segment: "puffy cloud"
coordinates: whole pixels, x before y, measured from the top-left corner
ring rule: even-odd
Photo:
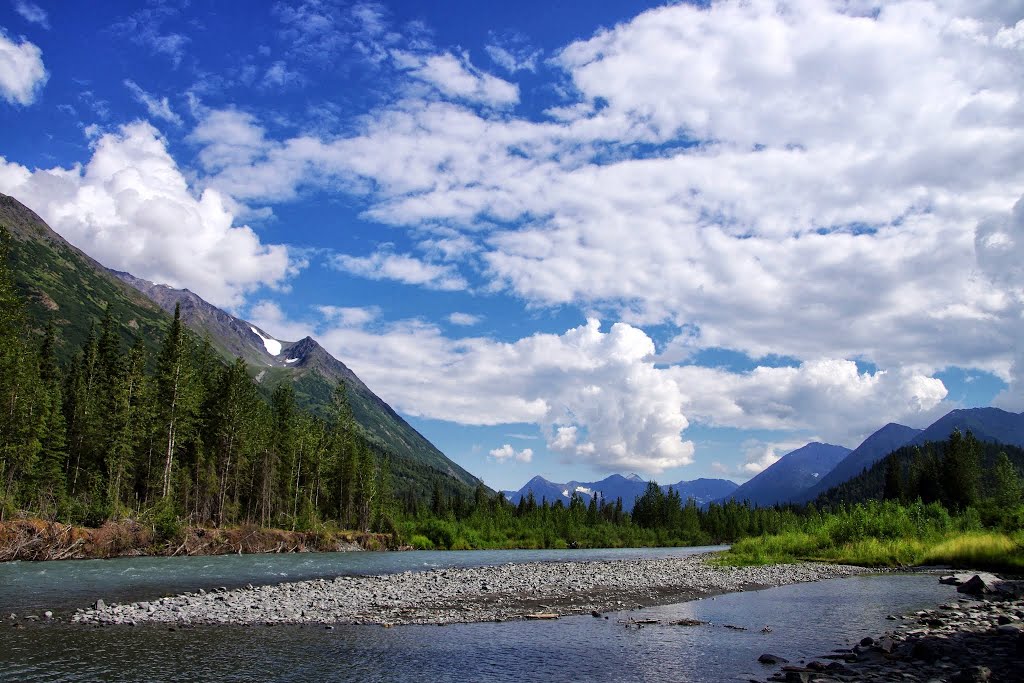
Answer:
[[[828,359],[805,362],[796,367],[758,367],[748,372],[736,373],[720,369],[690,365],[673,367],[666,370],[684,390],[683,406],[693,418],[710,425],[750,429],[790,430],[814,430],[827,440],[843,442],[858,441],[888,421],[928,422],[949,408],[942,403],[948,393],[941,380],[907,369],[860,372],[853,361]]]
[[[339,270],[370,279],[379,280],[387,279],[409,284],[424,286],[428,288],[448,291],[465,289],[468,285],[453,266],[428,263],[408,255],[377,252],[369,256],[359,257],[347,255],[336,255],[330,259],[331,265]]]
[[[507,81],[481,71],[473,66],[466,55],[458,56],[451,53],[445,53],[422,56],[409,53],[401,53],[396,56],[400,64],[407,68],[412,76],[432,85],[440,92],[447,96],[498,108],[503,108],[516,104],[519,99],[518,87]]]
[[[551,448],[570,461],[583,461],[608,470],[631,469],[653,472],[690,463],[694,446],[679,435],[688,424],[681,411],[681,394],[672,379],[649,360],[654,345],[642,331],[625,324],[614,324],[608,332],[601,332],[599,323],[594,320],[560,335],[538,334],[507,344],[479,338],[450,339],[443,336],[437,327],[416,321],[398,322],[375,331],[327,326],[317,333],[322,344],[340,357],[389,403],[410,414],[466,424],[489,425],[523,422],[539,424]]]
[[[237,226],[222,197],[216,190],[207,190],[195,197],[156,130],[149,123],[139,122],[121,127],[116,133],[106,133],[94,141],[93,157],[86,166],[31,171],[0,158],[0,189],[36,210],[57,232],[107,266],[128,271],[140,277],[178,287],[187,287],[219,306],[239,306],[247,293],[263,286],[280,287],[302,262],[291,258],[285,245],[264,245],[251,227]]]
[[[27,0],[15,0],[14,5],[15,11],[27,21],[38,25],[46,29],[50,28],[49,20],[47,12],[39,6]]]
[[[42,60],[42,53],[38,46],[24,39],[20,42],[14,42],[0,28],[0,93],[7,102],[26,106],[32,104],[48,79],[48,75]]]
[[[202,119],[188,137],[189,141],[202,147],[198,158],[202,167],[207,171],[215,171],[231,166],[242,166],[263,155],[269,144],[265,138],[265,131],[251,114],[232,109],[207,111],[196,105]]]
[[[489,455],[494,459],[500,462],[505,462],[513,459],[520,462],[528,463],[532,461],[533,455],[533,451],[530,447],[517,451],[509,444],[505,444],[499,448],[493,449],[489,451]]]
[[[488,291],[507,290],[534,306],[572,305],[636,325],[669,322],[683,330],[674,349],[734,348],[756,359],[771,353],[803,360],[799,367],[729,373],[691,368],[651,375],[683,392],[686,416],[718,424],[785,429],[820,427],[824,438],[849,441],[889,419],[921,419],[944,407],[945,388],[929,375],[951,365],[984,369],[1007,379],[1024,364],[1015,354],[1021,316],[1018,289],[985,269],[985,260],[1012,274],[1016,236],[1005,228],[979,228],[979,221],[1011,207],[1024,184],[1024,62],[1019,58],[1020,3],[923,0],[884,3],[805,0],[788,2],[723,0],[703,7],[683,3],[657,8],[566,47],[551,62],[576,88],[547,118],[529,119],[479,106],[480,75],[462,55],[434,50],[387,53],[416,80],[432,58],[435,93],[410,85],[344,137],[263,140],[242,160],[210,169],[209,185],[240,199],[289,198],[305,183],[366,196],[368,219],[408,228],[421,253],[346,258],[352,271],[436,287],[433,268],[482,264]],[[544,427],[551,446],[572,457],[609,451],[613,436],[593,437],[598,411],[561,424],[539,404],[498,396],[493,405]],[[459,368],[483,342],[445,340],[435,328],[402,324],[385,334],[388,344],[415,337]],[[477,421],[490,410],[441,399],[424,411],[458,420],[456,406]],[[863,359],[885,370],[859,373],[850,358]],[[431,378],[437,370],[431,361],[409,375]],[[577,386],[600,397],[605,384]]]
[[[974,246],[978,264],[991,280],[1019,294],[1024,292],[1024,197],[1020,197],[1009,213],[992,216],[980,221],[976,229]]]
[[[128,79],[123,82],[135,99],[145,107],[150,117],[160,119],[179,126],[183,123],[182,118],[171,109],[168,97],[158,99],[154,96],[148,93],[132,80]]]

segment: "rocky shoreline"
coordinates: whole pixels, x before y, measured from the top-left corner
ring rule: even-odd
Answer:
[[[680,602],[711,595],[854,575],[872,571],[859,567],[811,563],[736,568],[708,565],[709,553],[677,558],[578,562],[540,562],[437,570],[374,576],[348,576],[230,590],[217,588],[144,602],[105,605],[101,599],[92,609],[79,609],[71,618],[78,624],[107,625],[165,624],[173,627],[206,624],[260,625],[289,624],[376,624],[385,626],[482,622],[604,612]]]
[[[944,576],[940,581],[958,586],[957,591],[964,595],[936,608],[888,618],[902,624],[880,636],[866,636],[853,648],[836,650],[818,659],[796,665],[769,654],[761,655],[760,662],[784,666],[767,680],[784,683],[830,683],[903,681],[909,683],[971,683],[1020,681],[1024,672],[1024,582],[1002,580],[991,575],[967,575]]]

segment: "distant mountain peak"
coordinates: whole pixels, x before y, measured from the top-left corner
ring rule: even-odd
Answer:
[[[725,497],[740,501],[747,500],[758,506],[768,506],[793,500],[833,470],[851,451],[847,447],[818,442],[811,442],[802,447],[788,453],[756,476]]]
[[[647,481],[635,473],[631,473],[624,478],[628,480],[635,482],[645,482]]]

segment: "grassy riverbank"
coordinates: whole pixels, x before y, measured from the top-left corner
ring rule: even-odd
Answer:
[[[920,537],[881,538],[873,535],[838,543],[824,533],[791,532],[741,539],[715,561],[721,564],[743,566],[803,561],[819,561],[875,567],[900,567],[937,564],[997,571],[1024,572],[1024,532],[1011,533],[988,531],[951,532]]]

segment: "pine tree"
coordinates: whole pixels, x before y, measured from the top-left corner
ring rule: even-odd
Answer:
[[[951,510],[963,510],[977,503],[979,494],[980,466],[980,456],[978,443],[970,431],[964,436],[956,429],[947,443],[945,455],[942,460],[941,482],[944,505]]]
[[[60,369],[55,356],[56,334],[54,326],[51,322],[47,327],[39,354],[39,375],[45,394],[45,415],[41,443],[41,449],[33,476],[34,506],[43,516],[54,518],[64,501],[66,494],[67,425],[64,417]]]
[[[891,455],[886,458],[885,467],[885,477],[883,493],[883,500],[893,500],[897,501],[902,500],[905,496],[905,492],[902,473],[902,468],[895,455]]]
[[[146,419],[145,402],[147,398],[145,387],[145,367],[146,357],[145,348],[141,340],[137,338],[127,356],[116,364],[116,374],[110,381],[109,414],[107,420],[109,428],[106,451],[106,470],[108,478],[108,494],[115,516],[124,505],[124,492],[126,485],[134,479],[132,470],[135,463],[135,455],[143,436]]]
[[[297,442],[295,394],[291,384],[283,383],[275,388],[271,398],[271,405],[273,413],[273,428],[274,442],[264,465],[264,503],[265,519],[269,521],[277,510],[289,511],[293,499],[291,493],[295,475],[296,449]]]
[[[158,425],[162,435],[164,460],[160,489],[162,499],[170,496],[172,490],[174,459],[183,439],[191,429],[200,398],[189,353],[188,338],[180,318],[180,305],[176,305],[172,324],[165,339],[159,356],[156,380],[156,404],[159,418]]]
[[[231,499],[230,493],[238,487],[238,472],[241,468],[239,461],[251,445],[253,428],[257,413],[258,396],[254,385],[247,373],[245,362],[239,357],[232,365],[225,367],[218,373],[219,379],[209,408],[210,442],[215,454],[217,486],[216,501],[214,506],[217,525],[223,525],[232,515],[228,514],[228,504]]]
[[[1021,478],[1004,450],[998,454],[992,473],[992,497],[997,506],[1004,511],[1010,511],[1021,505],[1022,491]]]
[[[330,411],[330,432],[329,443],[333,483],[332,487],[338,521],[343,526],[347,526],[353,515],[354,508],[353,489],[355,460],[353,450],[355,441],[357,437],[354,417],[347,396],[346,388],[343,382],[338,382],[333,393]]]

